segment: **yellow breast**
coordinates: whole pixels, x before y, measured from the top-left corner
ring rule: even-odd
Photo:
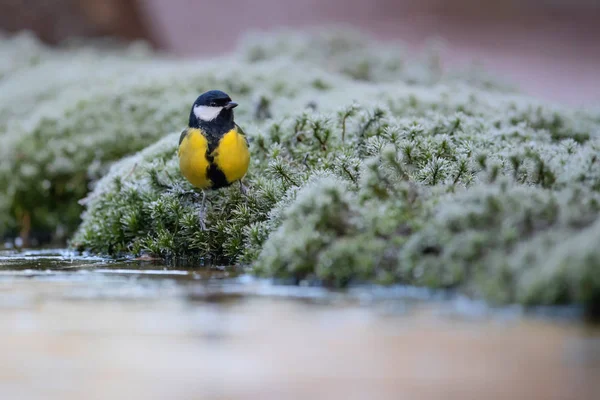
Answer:
[[[201,189],[222,187],[242,179],[248,170],[250,155],[245,137],[235,128],[226,133],[221,139],[211,154],[207,156],[209,143],[199,129],[189,128],[182,136],[178,152],[180,169],[184,177],[193,185]]]
[[[247,142],[244,136],[240,134],[236,127],[224,135],[213,153],[214,158],[214,162],[220,170],[224,173],[227,180],[230,183],[241,180],[247,172],[250,160],[250,154]]]
[[[180,170],[185,178],[193,185],[201,189],[205,189],[211,187],[211,182],[208,177],[208,171],[209,163],[206,157],[206,152],[208,148],[208,142],[198,129],[188,128],[187,133],[181,142],[178,150]]]

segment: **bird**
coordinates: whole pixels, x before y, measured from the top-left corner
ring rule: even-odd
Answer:
[[[202,202],[200,212],[200,224],[205,230],[204,218],[206,195],[205,190],[215,190],[230,186],[235,182],[239,182],[241,192],[246,196],[247,190],[242,181],[247,172],[250,162],[250,153],[248,141],[244,132],[234,121],[233,109],[238,106],[225,92],[218,90],[210,90],[200,95],[193,104],[190,111],[188,126],[182,132],[179,139],[178,151],[179,165],[182,175],[195,187],[202,190]]]

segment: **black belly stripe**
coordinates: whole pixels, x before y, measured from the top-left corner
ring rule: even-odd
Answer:
[[[211,189],[217,189],[229,186],[231,184],[227,180],[225,175],[222,170],[220,170],[216,164],[211,163],[208,169],[208,177],[212,183]]]
[[[209,143],[209,150],[206,154],[206,158],[209,163],[207,174],[208,179],[212,182],[211,189],[217,189],[229,186],[231,183],[227,181],[227,179],[224,173],[214,162],[214,152],[213,154],[214,146],[211,150],[212,145],[211,147]]]

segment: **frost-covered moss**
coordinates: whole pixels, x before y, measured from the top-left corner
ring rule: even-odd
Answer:
[[[0,235],[15,234],[21,229],[70,232],[78,223],[81,209],[76,200],[85,196],[94,181],[105,173],[109,164],[150,144],[170,131],[181,129],[187,119],[187,111],[198,93],[218,86],[246,104],[260,104],[260,99],[270,98],[268,110],[246,108],[239,113],[239,118],[265,112],[274,117],[284,116],[283,108],[306,104],[320,92],[345,86],[347,79],[323,71],[315,64],[292,65],[284,59],[261,63],[246,63],[241,53],[206,62],[173,60],[151,53],[141,45],[136,44],[124,49],[78,48],[50,50],[26,35],[0,41],[0,52],[6,55],[0,69],[0,188]]]
[[[102,176],[85,200],[86,210],[72,244],[81,249],[110,255],[151,253],[169,259],[192,259],[244,265],[253,272],[265,276],[342,286],[355,282],[405,283],[440,288],[452,288],[499,303],[552,304],[575,302],[597,307],[600,298],[598,230],[600,206],[600,119],[597,111],[573,110],[527,98],[480,74],[445,72],[435,54],[415,60],[401,51],[343,31],[319,36],[288,35],[251,37],[235,54],[211,62],[175,61],[148,54],[106,62],[100,70],[73,67],[84,89],[67,83],[64,91],[50,85],[23,100],[34,109],[28,114],[5,102],[10,117],[0,131],[8,145],[0,162],[0,183],[10,188],[0,200],[1,217],[18,217],[28,211],[40,225],[54,228],[60,223],[77,222],[77,199],[86,195],[91,182]],[[199,197],[179,172],[176,151],[178,135],[186,122],[189,105],[198,93],[211,87],[228,91],[240,104],[235,117],[251,139],[252,162],[246,181],[250,193],[244,197],[236,186],[207,194],[206,231],[199,222]],[[59,65],[44,62],[35,67],[48,74]],[[0,85],[16,85],[19,74],[12,73]],[[139,153],[111,162],[144,147]],[[98,77],[91,84],[88,73]]]
[[[459,82],[497,91],[510,91],[514,90],[511,86],[487,75],[483,70],[473,67],[466,71],[449,72],[444,70],[441,55],[441,43],[431,42],[426,51],[419,54],[407,50],[394,43],[381,42],[355,31],[342,28],[313,31],[313,35],[299,34],[295,31],[281,32],[277,35],[269,34],[252,34],[244,38],[239,51],[243,59],[253,63],[284,59],[292,63],[307,63],[318,65],[323,69],[355,80],[369,82],[404,82],[410,85],[422,85],[429,86],[445,82]],[[328,86],[325,81],[322,86]]]
[[[499,105],[495,114],[480,102],[467,109],[460,100],[444,104],[449,113],[424,111],[424,101],[405,102],[405,98],[418,95],[405,87],[405,93],[390,90],[384,105],[375,108],[354,103],[323,114],[309,108],[290,113],[288,118],[250,124],[245,128],[251,139],[253,160],[247,180],[251,192],[245,199],[236,187],[208,194],[207,232],[198,223],[199,200],[185,194],[190,188],[178,171],[176,155],[176,134],[117,164],[93,192],[84,222],[73,242],[80,247],[103,253],[153,253],[167,257],[206,257],[225,263],[243,263],[257,274],[343,286],[353,282],[372,281],[383,283],[400,282],[433,287],[458,288],[469,294],[501,303],[518,301],[529,304],[596,303],[600,285],[588,276],[599,271],[597,246],[579,244],[581,254],[572,254],[567,244],[578,235],[595,235],[600,208],[600,137],[590,115],[557,110],[550,114],[561,130],[549,128],[537,105],[519,102],[500,94],[488,94],[486,101]],[[321,100],[339,104],[339,95],[333,91],[321,94]],[[552,288],[544,291],[543,282],[552,282]],[[477,89],[471,95],[485,97]],[[367,91],[362,98],[372,102]]]

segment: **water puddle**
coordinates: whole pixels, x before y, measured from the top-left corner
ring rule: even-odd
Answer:
[[[286,398],[445,399],[593,399],[600,391],[600,330],[583,322],[578,308],[540,310],[532,314],[514,306],[496,310],[460,296],[409,287],[362,286],[343,291],[332,291],[317,287],[283,286],[223,268],[168,268],[155,262],[134,260],[111,261],[60,250],[0,251],[0,399],[146,398],[150,399],[243,398],[278,399]]]

